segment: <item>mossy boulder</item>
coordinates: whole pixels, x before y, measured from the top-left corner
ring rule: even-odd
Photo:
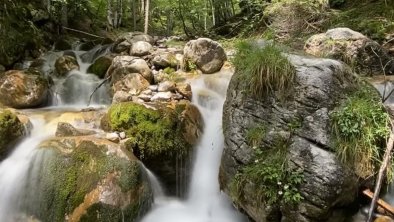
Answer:
[[[106,55],[96,59],[92,65],[90,65],[87,71],[88,73],[92,73],[96,75],[100,78],[104,78],[105,75],[109,67],[111,66],[113,58],[116,56],[112,55]]]
[[[42,221],[122,221],[136,221],[149,210],[153,197],[146,171],[140,162],[129,152],[122,150],[120,146],[107,140],[87,136],[83,137],[73,137],[53,138],[43,142],[37,154],[41,156],[41,168],[39,172],[40,181],[32,181],[28,185],[36,190],[26,195],[26,204],[22,208],[28,215],[32,215]],[[28,201],[34,201],[34,205]]]
[[[127,143],[127,148],[143,161],[146,166],[159,176],[171,193],[175,193],[176,183],[183,176],[188,177],[189,157],[192,152],[192,147],[197,141],[202,129],[202,120],[198,109],[189,103],[163,104],[148,108],[142,105],[131,102],[115,104],[111,106],[108,112],[108,121],[112,130],[120,131],[124,131],[129,139]],[[184,165],[179,164],[177,169],[177,161],[183,161]]]
[[[31,70],[27,71],[14,70],[10,70],[0,76],[0,102],[5,105],[15,108],[31,108],[43,105],[48,101],[49,93],[49,85],[47,79],[42,76],[39,72]]]
[[[15,114],[8,110],[0,110],[0,160],[8,153],[10,152],[12,143],[23,136],[25,133],[25,128],[23,124],[18,118]]]

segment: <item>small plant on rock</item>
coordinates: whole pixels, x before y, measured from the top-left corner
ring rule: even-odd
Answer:
[[[342,105],[342,106],[331,114],[332,131],[335,141],[336,152],[340,160],[344,163],[346,163],[355,168],[357,174],[364,178],[370,176],[375,172],[380,160],[382,159],[387,138],[389,134],[389,117],[380,101],[378,94],[368,85],[362,85],[359,90],[351,95]]]
[[[242,81],[247,91],[256,97],[264,96],[272,93],[276,91],[283,93],[290,87],[294,80],[296,72],[295,68],[283,54],[280,48],[273,44],[269,43],[262,47],[254,43],[244,41],[238,44],[237,49],[237,53],[233,61],[239,75],[240,81]]]

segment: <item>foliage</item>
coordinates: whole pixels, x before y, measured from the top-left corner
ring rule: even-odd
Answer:
[[[149,109],[142,105],[130,102],[126,103],[120,103],[111,106],[108,113],[110,125],[112,130],[125,131],[127,135],[131,139],[129,143],[134,152],[139,152],[140,159],[146,156],[158,156],[162,154],[173,155],[180,153],[186,152],[188,145],[182,136],[180,124],[181,124],[175,112],[167,108],[157,110]]]
[[[347,1],[350,3],[345,7],[333,14],[331,19],[326,22],[326,28],[339,27],[347,27],[353,30],[360,32],[369,37],[380,42],[384,40],[388,34],[394,32],[394,10],[392,10],[394,6],[394,1],[376,0],[378,1],[369,1],[355,2]]]
[[[385,142],[389,134],[389,126],[388,128],[389,117],[380,101],[376,91],[367,85],[362,85],[360,90],[353,93],[342,105],[342,106],[331,114],[332,133],[335,140],[336,153],[341,161],[355,168],[358,175],[365,178],[371,175],[375,172],[380,160],[381,160],[384,152]]]
[[[254,43],[243,41],[237,45],[237,53],[233,61],[237,71],[239,74],[239,81],[243,82],[247,91],[252,95],[256,97],[264,96],[277,91],[283,93],[289,89],[294,80],[296,72],[295,68],[282,53],[281,49],[274,44],[268,43],[263,46],[259,46],[258,43]]]
[[[287,164],[288,161],[286,156],[289,141],[283,138],[277,138],[273,147],[269,150],[265,150],[256,147],[254,148],[255,154],[255,161],[241,169],[236,176],[231,185],[231,190],[232,196],[241,201],[244,196],[243,192],[245,187],[248,183],[253,183],[253,189],[257,191],[256,195],[258,200],[257,202],[262,202],[268,204],[268,205],[284,203],[289,204],[296,204],[304,198],[300,195],[299,186],[303,183],[304,179],[303,172],[299,170],[290,169]]]

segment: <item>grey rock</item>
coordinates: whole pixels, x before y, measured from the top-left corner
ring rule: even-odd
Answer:
[[[147,42],[143,41],[140,41],[133,43],[131,47],[130,54],[130,55],[135,56],[144,56],[150,54],[153,48],[151,44]]]
[[[146,61],[140,58],[131,56],[118,56],[113,59],[112,63],[107,72],[107,76],[110,75],[112,76],[111,80],[111,84],[112,84],[123,78],[123,76],[124,76],[130,73],[138,73],[142,75],[149,83],[153,81],[153,76],[151,71]]]
[[[219,71],[227,59],[225,51],[219,43],[207,38],[198,38],[200,39],[190,41],[185,45],[184,50],[184,61],[192,62],[197,65],[197,66],[202,72],[206,74],[210,74]]]
[[[341,62],[329,59],[312,58],[294,55],[287,55],[289,60],[296,68],[296,77],[292,89],[288,89],[289,93],[285,101],[281,101],[276,94],[258,98],[252,97],[243,90],[247,86],[242,81],[236,80],[239,73],[235,73],[230,83],[223,112],[223,130],[225,138],[225,146],[221,164],[220,185],[226,192],[230,193],[230,185],[241,168],[254,161],[254,149],[246,142],[246,136],[249,128],[263,124],[266,128],[266,132],[259,148],[264,149],[274,148],[277,137],[286,138],[292,143],[288,148],[288,166],[292,169],[303,169],[305,181],[300,188],[300,194],[304,199],[295,206],[289,206],[283,203],[279,206],[269,206],[255,199],[257,191],[253,181],[241,188],[246,201],[232,200],[241,208],[256,222],[278,222],[303,221],[307,222],[328,221],[334,215],[340,215],[336,221],[343,221],[343,210],[354,201],[358,190],[357,178],[354,172],[339,162],[332,150],[336,150],[331,141],[329,130],[329,113],[345,98],[347,90],[352,89],[355,78],[348,67]],[[290,125],[297,121],[300,125],[297,129],[291,129]],[[275,217],[279,210],[282,217]]]
[[[57,130],[56,131],[55,136],[60,137],[80,136],[89,135],[95,134],[97,132],[90,130],[78,129],[69,123],[63,122],[59,122],[57,126]]]

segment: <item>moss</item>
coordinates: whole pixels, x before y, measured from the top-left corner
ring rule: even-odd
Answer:
[[[142,105],[130,102],[112,105],[108,111],[110,125],[113,130],[121,131],[125,131],[128,137],[132,138],[132,142],[128,143],[129,145],[133,144],[132,150],[142,159],[146,156],[158,156],[162,154],[170,155],[186,153],[190,146],[182,136],[182,130],[180,126],[180,120],[174,111],[168,108],[164,108],[159,110],[155,110],[147,108]]]
[[[87,71],[88,73],[92,73],[96,75],[100,78],[104,78],[108,69],[111,65],[112,63],[112,59],[106,56],[104,56],[99,58],[90,66],[89,67]]]
[[[264,97],[273,93],[278,92],[282,95],[286,94],[294,81],[296,72],[295,68],[282,53],[282,50],[277,46],[271,43],[268,43],[263,46],[259,46],[258,43],[253,43],[244,41],[238,44],[236,56],[233,61],[237,71],[239,80],[243,85],[244,90],[256,98]]]
[[[42,180],[38,191],[43,194],[40,200],[41,207],[38,211],[34,212],[38,217],[44,221],[63,221],[66,214],[70,214],[77,207],[84,202],[85,195],[97,187],[101,180],[105,178],[110,173],[119,172],[120,176],[115,181],[120,187],[122,192],[127,192],[131,190],[136,189],[141,185],[142,177],[140,165],[138,162],[118,157],[113,154],[107,155],[107,149],[103,146],[98,146],[89,141],[83,141],[69,153],[64,153],[57,150],[51,150],[52,155],[44,164],[44,169],[42,173]],[[117,213],[113,206],[110,211],[112,215]]]
[[[24,134],[24,127],[22,123],[20,121],[17,116],[8,110],[7,110],[0,112],[0,157],[5,153],[7,152],[7,145],[8,145]]]
[[[372,175],[377,171],[379,163],[383,155],[386,140],[389,134],[389,117],[381,103],[379,95],[375,89],[368,84],[362,84],[357,91],[351,93],[347,99],[331,114],[330,118],[332,129],[333,143],[336,149],[335,151],[342,162],[354,168],[359,176],[365,178]]]

